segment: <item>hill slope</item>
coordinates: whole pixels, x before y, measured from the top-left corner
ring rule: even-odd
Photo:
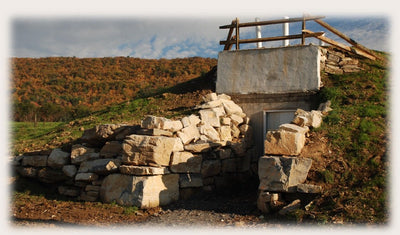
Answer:
[[[333,111],[326,117],[322,126],[310,133],[310,141],[306,147],[321,146],[327,147],[321,153],[314,157],[314,162],[307,181],[324,187],[324,193],[315,199],[308,210],[300,209],[292,214],[297,221],[309,221],[321,223],[388,223],[388,168],[387,142],[388,122],[387,117],[388,103],[388,81],[387,60],[376,61],[360,60],[364,71],[341,75],[324,75],[323,80],[325,87],[321,89],[320,96],[321,102],[332,100]],[[151,114],[173,118],[188,114],[193,106],[200,103],[202,95],[214,90],[215,69],[208,73],[169,88],[161,89],[156,92],[115,105],[109,106],[88,116],[53,126],[44,131],[40,124],[35,128],[29,123],[14,125],[15,134],[14,151],[18,153],[35,150],[52,148],[63,145],[67,149],[82,133],[83,128],[89,128],[101,123],[114,123],[125,122],[136,123],[147,114]],[[39,131],[36,135],[32,131]],[[29,131],[29,136],[25,135]]]

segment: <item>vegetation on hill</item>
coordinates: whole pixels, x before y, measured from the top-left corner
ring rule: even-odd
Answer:
[[[125,57],[95,58],[51,57],[49,58],[12,58],[11,63],[11,71],[13,85],[11,93],[12,94],[13,120],[18,121],[43,121],[47,122],[62,121],[70,121],[77,118],[86,116],[95,111],[101,110],[108,106],[148,95],[162,88],[170,87],[205,74],[218,63],[216,59],[195,57],[178,59],[144,59]]]
[[[380,53],[383,59],[378,61],[362,60],[363,71],[359,72],[340,75],[329,75],[322,78],[325,86],[320,93],[321,101],[331,100],[333,110],[325,119],[321,127],[313,131],[314,133],[327,138],[330,151],[320,160],[324,163],[313,169],[318,184],[323,184],[325,189],[324,193],[306,214],[312,217],[316,217],[319,221],[368,223],[386,223],[388,219],[388,167],[389,157],[387,152],[388,138],[388,86],[387,55]]]

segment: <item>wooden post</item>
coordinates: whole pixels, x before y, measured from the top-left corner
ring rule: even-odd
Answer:
[[[302,39],[301,44],[304,45],[305,45],[305,32],[302,31]],[[305,17],[303,14],[302,26],[302,30],[305,30],[305,26],[306,20],[305,22]]]
[[[239,50],[240,49],[239,42],[239,20],[240,19],[236,18],[236,50]]]

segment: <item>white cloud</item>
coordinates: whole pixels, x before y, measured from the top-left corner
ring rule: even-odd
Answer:
[[[198,19],[189,18],[185,20],[170,18],[158,18],[154,19],[146,18],[83,18],[79,19],[65,18],[48,18],[44,19],[16,18],[12,24],[13,35],[11,56],[23,57],[67,56],[90,57],[131,56],[145,58],[166,58],[196,56],[217,57],[218,51],[222,49],[218,42],[225,39],[228,30],[220,30],[218,26],[229,23],[231,19],[214,18],[208,19],[196,18]],[[369,19],[365,17],[360,20],[356,19],[346,25],[346,19],[341,20],[337,18],[332,21],[339,29],[368,47],[375,49],[387,50],[385,41],[387,37],[378,35],[386,35],[390,34],[387,24],[384,20]],[[263,36],[277,36],[282,34],[280,25],[263,29]],[[242,38],[254,37],[254,28],[248,28],[241,31]],[[278,43],[263,43],[267,47],[281,45]],[[242,48],[255,48],[253,44],[240,46]],[[244,18],[242,22],[253,21],[251,18]]]

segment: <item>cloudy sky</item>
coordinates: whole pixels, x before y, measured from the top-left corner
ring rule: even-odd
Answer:
[[[219,29],[220,25],[229,24],[233,18],[225,17],[159,17],[155,18],[147,17],[126,18],[116,17],[47,17],[21,17],[11,18],[11,57],[37,57],[60,56],[93,57],[126,56],[145,58],[169,58],[199,56],[204,57],[217,57],[218,52],[223,50],[218,41],[226,39],[227,30]],[[328,15],[324,20],[363,45],[373,49],[388,51],[390,48],[388,44],[390,35],[390,20],[388,16],[384,15],[369,14],[360,16],[342,15]],[[262,36],[282,36],[282,25],[272,25],[262,27]],[[263,20],[282,18],[282,15],[263,14],[265,15],[244,16],[239,18],[241,22],[254,21],[255,16]],[[255,27],[241,29],[241,38],[255,38]],[[316,23],[309,21],[306,28],[315,31],[327,31]],[[290,29],[290,33],[300,33],[302,23],[292,23]],[[268,42],[263,45],[267,47],[278,46],[278,42]],[[254,48],[256,44],[244,44],[242,48]],[[301,17],[302,13],[290,14],[289,17]],[[296,44],[300,41],[292,40],[291,44]],[[327,35],[335,39],[335,35],[328,34]],[[308,40],[308,42],[319,43],[314,40]]]

